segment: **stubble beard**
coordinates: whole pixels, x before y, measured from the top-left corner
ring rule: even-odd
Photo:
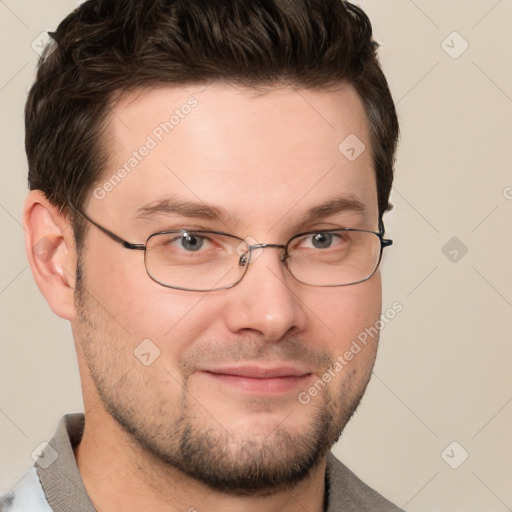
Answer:
[[[141,390],[151,389],[150,372],[142,373],[135,378],[123,365],[123,360],[129,364],[133,355],[128,349],[124,358],[119,354],[119,347],[130,347],[129,340],[111,330],[112,321],[90,297],[85,289],[83,270],[78,261],[75,297],[78,317],[77,327],[81,348],[93,382],[105,409],[115,421],[133,440],[136,446],[168,467],[178,470],[214,490],[237,496],[264,496],[291,489],[303,482],[317,465],[324,460],[361,401],[371,374],[371,367],[367,370],[359,389],[354,390],[352,383],[356,370],[351,371],[351,377],[340,378],[341,385],[335,397],[332,386],[326,387],[315,400],[306,405],[297,402],[297,408],[311,407],[310,421],[302,432],[292,432],[279,425],[264,434],[231,432],[206,413],[188,392],[186,380],[183,386],[179,407],[170,418],[166,397],[151,396],[151,400],[144,400]]]

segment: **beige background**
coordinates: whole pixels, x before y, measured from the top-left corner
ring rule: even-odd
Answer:
[[[334,451],[364,480],[408,511],[499,512],[512,508],[512,338],[512,226],[512,65],[512,0],[367,0],[359,2],[373,19],[377,38],[383,45],[381,56],[400,113],[402,134],[395,186],[391,197],[396,209],[387,216],[387,228],[396,245],[387,252],[383,267],[384,310],[398,300],[405,309],[384,329],[375,374],[359,411]],[[35,285],[24,254],[21,209],[26,190],[26,164],[23,146],[23,105],[34,74],[37,55],[30,46],[43,30],[50,29],[79,2],[67,0],[0,0],[0,103],[1,107],[0,264],[0,373],[0,493],[14,485],[32,462],[31,451],[51,436],[61,414],[82,408],[80,387],[69,325],[51,312]],[[466,450],[470,457],[457,469],[451,468],[460,462]]]

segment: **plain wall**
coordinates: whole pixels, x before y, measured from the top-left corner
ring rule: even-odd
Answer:
[[[512,2],[508,0],[367,0],[359,2],[372,18],[377,39],[382,45],[380,56],[399,110],[402,135],[391,202],[396,206],[386,219],[387,233],[396,243],[386,251],[382,269],[384,311],[398,301],[404,308],[382,331],[381,345],[373,377],[359,410],[333,451],[366,482],[410,512],[501,512],[512,508],[512,338],[512,156],[512,34]],[[26,191],[27,166],[24,153],[23,107],[34,76],[37,55],[32,46],[43,30],[51,30],[78,3],[67,0],[5,0],[0,3],[0,142],[1,146],[0,219],[0,494],[16,483],[32,463],[31,452],[42,442],[50,439],[61,414],[82,409],[81,392],[70,327],[52,313],[34,283],[24,250],[21,211]],[[454,470],[466,453],[467,460]]]

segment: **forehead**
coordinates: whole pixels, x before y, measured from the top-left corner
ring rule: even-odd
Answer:
[[[224,83],[214,83],[207,87],[193,86],[165,86],[132,92],[113,104],[107,132],[108,165],[91,198],[92,207],[108,216],[135,220],[140,210],[169,199],[215,207],[229,214],[230,222],[258,224],[261,229],[280,218],[291,221],[325,202],[342,198],[361,203],[364,207],[365,222],[373,222],[377,217],[377,192],[366,115],[360,97],[350,85],[341,86],[335,91],[317,91],[287,87],[274,87],[261,92]]]

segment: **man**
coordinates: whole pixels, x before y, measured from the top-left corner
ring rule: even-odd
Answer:
[[[329,453],[362,398],[375,360],[377,336],[354,348],[354,340],[366,329],[379,324],[381,304],[380,258],[386,244],[382,216],[388,205],[398,127],[390,92],[377,60],[369,20],[359,8],[340,0],[230,0],[215,2],[172,0],[89,1],[70,14],[52,35],[55,41],[42,58],[26,107],[26,138],[30,190],[24,209],[27,250],[35,280],[54,313],[71,322],[82,383],[85,413],[65,416],[34,467],[2,502],[5,511],[192,511],[196,510],[293,511],[397,511],[395,506],[368,487]],[[339,358],[352,350],[353,358]]]

